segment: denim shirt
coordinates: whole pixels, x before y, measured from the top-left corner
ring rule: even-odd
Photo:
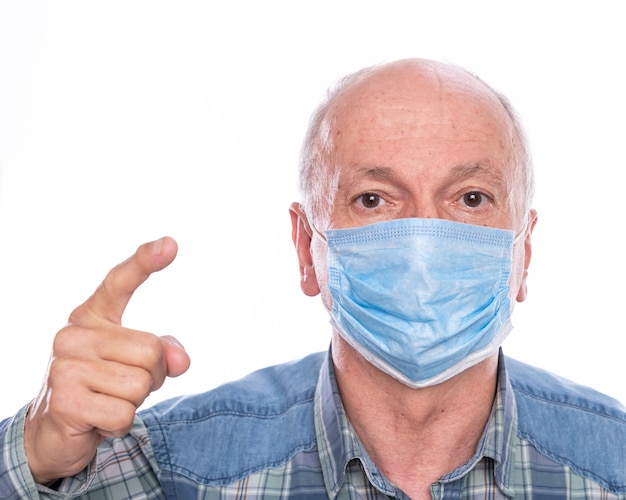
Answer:
[[[204,394],[172,399],[140,413],[129,436],[104,442],[90,467],[75,477],[64,480],[56,493],[32,482],[23,450],[23,413],[0,424],[0,498],[115,498],[210,498],[221,499],[256,498],[408,498],[384,476],[369,457],[343,411],[330,358],[320,352],[295,362],[260,370],[237,382],[227,384]],[[440,478],[430,489],[434,499],[516,498],[603,498],[626,499],[626,411],[617,402],[598,393],[500,355],[497,393],[490,417],[474,456],[464,465]]]

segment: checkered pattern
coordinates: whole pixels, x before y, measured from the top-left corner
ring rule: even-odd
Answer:
[[[406,498],[376,467],[365,451],[348,420],[341,404],[331,363],[326,359],[321,369],[314,402],[310,405],[315,414],[312,445],[308,449],[295,450],[281,462],[248,474],[227,485],[207,485],[188,477],[176,476],[176,498],[185,499],[318,499],[331,498],[341,500],[347,499]],[[527,499],[612,499],[626,500],[626,494],[611,494],[594,481],[549,458],[518,434],[515,396],[507,376],[504,360],[501,356],[498,389],[492,413],[475,456],[462,467],[442,477],[431,489],[435,499],[493,499],[504,498]],[[146,426],[138,416],[129,435],[122,439],[107,440],[99,449],[93,463],[82,473],[55,485],[57,492],[34,483],[28,469],[23,443],[24,408],[15,417],[0,423],[0,498],[22,499],[41,498],[81,498],[93,500],[154,499],[166,497],[160,482],[164,471],[159,468]]]

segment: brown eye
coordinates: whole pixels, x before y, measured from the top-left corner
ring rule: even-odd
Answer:
[[[466,206],[474,208],[480,206],[483,201],[483,197],[482,193],[478,192],[470,192],[463,195],[463,201]]]
[[[379,207],[382,201],[381,197],[379,195],[372,193],[365,193],[367,194],[359,195],[358,199],[363,207],[368,208],[375,208]]]

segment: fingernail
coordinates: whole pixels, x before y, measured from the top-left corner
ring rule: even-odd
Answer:
[[[153,248],[152,250],[154,255],[160,255],[162,250],[163,239],[161,238],[160,238],[153,243]]]
[[[169,344],[180,348],[184,350],[185,350],[183,345],[174,337],[167,335],[162,337],[162,338],[165,342]]]

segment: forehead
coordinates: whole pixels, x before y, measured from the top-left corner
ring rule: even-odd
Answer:
[[[343,168],[372,164],[378,166],[401,165],[408,166],[414,163],[435,165],[486,164],[510,165],[514,151],[515,137],[513,125],[509,116],[497,97],[486,85],[464,71],[444,65],[410,62],[375,69],[350,83],[336,95],[329,107],[326,119],[329,143],[336,164]]]

